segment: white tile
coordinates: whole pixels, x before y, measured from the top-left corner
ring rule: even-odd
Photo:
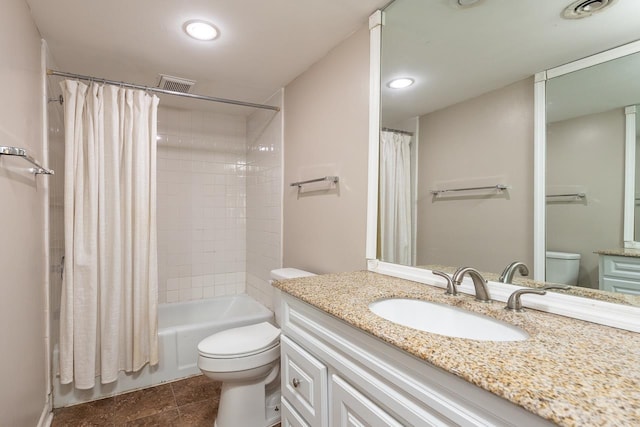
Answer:
[[[166,294],[166,302],[169,303],[179,302],[180,300],[180,291],[176,290],[168,290]]]

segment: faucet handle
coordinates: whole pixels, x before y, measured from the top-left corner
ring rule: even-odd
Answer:
[[[525,311],[522,305],[521,299],[521,295],[526,294],[532,294],[545,295],[547,290],[541,289],[525,288],[514,291],[509,297],[505,309],[514,311],[521,312]]]
[[[445,278],[447,282],[447,289],[445,293],[445,294],[455,296],[459,295],[458,294],[456,287],[451,278],[449,275],[441,271],[432,271],[432,274]]]

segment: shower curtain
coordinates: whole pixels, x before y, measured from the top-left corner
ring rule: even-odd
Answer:
[[[116,381],[119,371],[138,371],[146,364],[158,364],[157,329],[157,258],[156,227],[156,135],[158,98],[141,91],[94,83],[88,86],[80,82],[68,80],[61,83],[64,99],[65,153],[64,221],[65,227],[65,258],[60,321],[60,370],[61,384],[74,383],[75,388],[86,389],[95,386],[95,376],[100,375],[102,384]]]
[[[382,261],[406,265],[411,265],[412,259],[412,241],[410,165],[410,146],[411,136],[397,132],[382,131],[380,141],[380,205],[379,209],[380,215],[380,240]]]

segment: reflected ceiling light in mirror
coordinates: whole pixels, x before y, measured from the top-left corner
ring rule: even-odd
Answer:
[[[567,19],[579,19],[588,17],[595,13],[599,12],[613,5],[617,0],[576,0],[564,9],[562,16]]]
[[[405,77],[401,78],[397,78],[390,81],[387,84],[388,87],[394,89],[400,89],[405,88],[410,86],[414,84],[414,79]]]
[[[212,25],[212,24],[202,20],[191,20],[186,22],[183,27],[185,32],[191,37],[197,40],[202,41],[211,41],[218,37],[219,33],[215,26]]]

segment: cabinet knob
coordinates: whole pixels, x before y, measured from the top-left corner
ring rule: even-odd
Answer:
[[[294,377],[292,380],[292,385],[295,389],[296,388],[300,385],[300,381],[296,378]]]

